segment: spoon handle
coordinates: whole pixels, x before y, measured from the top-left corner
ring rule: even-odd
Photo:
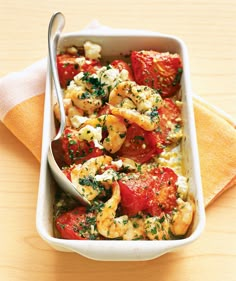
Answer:
[[[51,18],[50,23],[49,21],[48,36],[48,42],[49,60],[50,68],[52,75],[54,83],[57,100],[59,105],[60,115],[60,126],[57,134],[55,138],[53,139],[55,140],[60,138],[64,130],[66,122],[66,118],[65,113],[63,102],[62,91],[60,84],[59,79],[57,68],[56,57],[57,59],[57,47],[61,32],[64,27],[65,23],[65,19],[63,14],[59,12],[56,12]]]

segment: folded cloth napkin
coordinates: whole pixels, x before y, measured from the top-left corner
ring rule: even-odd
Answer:
[[[12,73],[0,79],[0,119],[6,126],[33,154],[40,161],[41,144],[44,104],[44,95],[46,80],[46,59],[43,60],[39,61],[20,72]]]
[[[234,121],[220,110],[214,107],[197,97],[194,97],[194,107],[197,135],[204,198],[206,207],[225,190],[236,185],[236,127]],[[31,151],[38,161],[40,161],[43,117],[44,97],[47,63],[45,59],[34,64],[21,72],[16,73],[12,73],[0,79],[0,119],[11,132]],[[97,28],[97,23],[92,23],[92,28]],[[105,27],[106,31],[111,29]]]

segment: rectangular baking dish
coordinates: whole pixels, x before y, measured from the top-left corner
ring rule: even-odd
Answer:
[[[39,235],[54,248],[60,251],[69,251],[78,253],[88,258],[96,260],[121,261],[150,260],[191,243],[197,239],[203,230],[205,222],[205,217],[197,146],[192,99],[192,92],[190,80],[189,64],[186,46],[181,40],[173,36],[142,31],[138,32],[119,30],[115,32],[111,30],[104,33],[101,31],[91,30],[88,32],[72,33],[63,35],[59,42],[59,50],[71,45],[81,45],[88,40],[96,43],[102,45],[102,56],[111,57],[117,56],[128,53],[132,50],[148,50],[153,49],[162,52],[178,53],[182,57],[184,71],[181,80],[181,92],[183,104],[182,114],[184,125],[183,151],[184,157],[184,164],[189,181],[190,191],[195,200],[196,206],[194,221],[190,235],[186,238],[180,240],[154,241],[138,241],[106,240],[102,241],[92,240],[70,240],[55,238],[53,235],[53,207],[55,190],[55,186],[47,162],[47,154],[50,141],[55,134],[54,127],[54,120],[51,109],[53,104],[50,93],[52,86],[49,75],[47,75],[47,80],[45,98],[42,153],[40,176],[36,218],[36,224]]]

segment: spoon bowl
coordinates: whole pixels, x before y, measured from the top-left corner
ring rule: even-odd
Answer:
[[[48,33],[48,41],[49,59],[50,67],[51,83],[54,82],[55,90],[60,112],[60,126],[57,134],[51,142],[48,151],[48,161],[52,174],[54,178],[58,184],[65,192],[70,194],[74,198],[79,201],[84,205],[90,205],[90,202],[86,198],[82,196],[72,183],[64,174],[61,169],[64,164],[63,153],[62,148],[61,137],[66,125],[66,118],[64,108],[61,88],[58,75],[56,60],[57,52],[57,46],[60,36],[65,24],[65,19],[63,13],[57,12],[52,16],[49,24]]]

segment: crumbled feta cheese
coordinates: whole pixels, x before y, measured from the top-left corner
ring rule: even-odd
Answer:
[[[95,44],[89,41],[88,41],[84,43],[85,57],[92,60],[92,59],[96,59],[95,60],[100,58],[101,56],[100,51],[101,53],[101,46],[97,44]]]
[[[124,69],[122,69],[120,73],[120,79],[123,81],[128,80],[129,74],[128,70]]]
[[[103,83],[107,85],[113,85],[114,81],[116,81],[120,73],[118,69],[112,68],[108,69],[105,67],[99,72],[101,76],[100,75],[101,83]]]
[[[73,85],[72,81],[73,82],[78,86],[81,86],[86,87],[86,81],[83,81],[84,73],[85,72],[82,72],[78,73],[75,77],[74,75],[74,80],[71,81],[69,87],[72,85]]]
[[[85,57],[81,56],[77,58],[76,57],[75,62],[81,67],[86,61]]]
[[[110,162],[113,164],[111,165],[115,165],[118,169],[122,167],[123,163],[123,162],[120,158],[120,160]]]
[[[102,181],[106,182],[110,181],[114,181],[118,179],[117,173],[112,169],[110,169],[106,170],[103,174],[99,175],[95,175],[95,180],[98,181]]]
[[[157,159],[156,159],[158,164],[161,166],[168,167],[172,168],[175,172],[176,174],[181,175],[182,175],[182,159],[181,154],[180,145],[177,146],[170,150],[166,150],[166,149],[161,153]]]
[[[178,186],[177,191],[178,192],[181,199],[185,200],[187,196],[188,190],[187,178],[183,176],[179,175],[177,180],[176,185]]]
[[[77,115],[75,115],[71,118],[70,119],[71,123],[74,128],[78,128],[84,123],[88,120],[88,117],[81,116]]]
[[[69,47],[66,49],[67,54],[68,53],[74,55],[76,55],[78,52],[77,48],[73,46]]]
[[[105,85],[103,87],[106,92],[108,92],[112,90],[117,84],[128,79],[128,71],[125,70],[120,72],[119,70],[109,65],[110,66],[105,66],[101,68],[96,72],[97,76],[101,83],[101,84]]]
[[[95,128],[90,125],[87,125],[85,126],[79,130],[78,135],[80,140],[93,141],[95,145],[95,147],[102,149],[103,149],[103,147],[100,143],[100,142],[102,138],[102,129],[101,127],[97,127]]]

